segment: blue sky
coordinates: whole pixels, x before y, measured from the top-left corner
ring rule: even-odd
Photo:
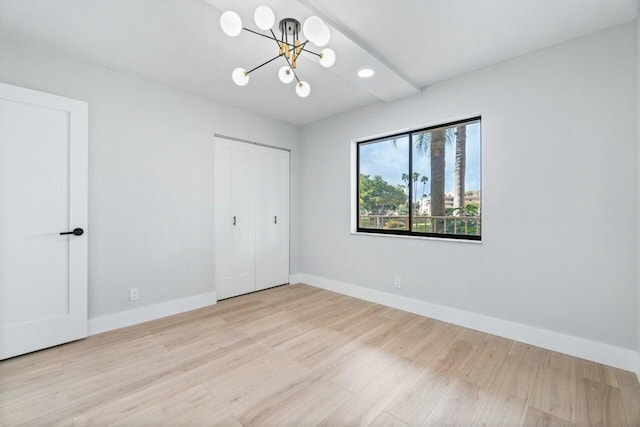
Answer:
[[[396,139],[396,144],[391,140],[379,143],[360,145],[360,172],[371,176],[380,175],[384,180],[393,185],[404,184],[401,178],[403,173],[408,173],[408,137]],[[481,179],[480,170],[481,166],[480,123],[467,124],[466,155],[466,166],[465,187],[466,191],[479,190]],[[445,192],[452,192],[454,184],[455,150],[455,142],[445,146]],[[414,171],[430,178],[430,170],[429,155],[414,151]],[[419,181],[418,188],[418,196],[422,196],[423,186]],[[427,183],[425,193],[430,194],[429,183]]]

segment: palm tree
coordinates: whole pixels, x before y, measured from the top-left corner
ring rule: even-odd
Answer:
[[[407,195],[409,192],[409,187],[410,183],[409,180],[409,176],[407,173],[403,173],[401,179],[405,184],[407,187]]]
[[[420,176],[421,175],[417,172],[415,172],[412,174],[413,182],[413,188],[414,204],[417,200],[417,183]]]
[[[454,196],[453,205],[454,209],[459,208],[463,208],[465,204],[465,181],[466,159],[466,125],[457,126],[456,136],[455,157],[455,171]],[[453,212],[458,212],[457,217],[459,214],[460,210]]]
[[[420,180],[423,185],[423,198],[426,194],[426,191],[425,193],[426,187],[426,183],[428,182],[429,178],[426,176],[422,176],[421,180]]]
[[[445,178],[444,174],[445,168],[445,132],[441,129],[431,131],[430,152],[431,174],[431,208],[433,216],[445,216]]]
[[[430,153],[431,185],[431,216],[445,216],[445,144],[451,144],[453,137],[453,128],[447,128],[445,129],[437,129],[417,135],[416,138],[416,148],[421,151]],[[436,224],[443,224],[444,220],[434,221],[435,226],[432,230],[444,229]]]

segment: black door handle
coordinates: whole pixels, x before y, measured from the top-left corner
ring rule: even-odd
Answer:
[[[60,235],[70,235],[72,234],[76,236],[80,236],[84,234],[84,230],[81,228],[76,228],[72,231],[62,232],[60,232]]]

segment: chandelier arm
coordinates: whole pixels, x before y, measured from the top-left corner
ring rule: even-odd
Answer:
[[[256,70],[266,65],[284,55],[285,54],[280,54],[259,65],[250,70],[245,73],[247,75]]]
[[[321,54],[308,50],[307,49],[301,48],[301,50],[305,52],[310,53],[319,57],[321,57]],[[307,43],[306,41],[305,44]]]
[[[250,29],[245,27],[243,27],[243,30],[245,30],[249,32],[269,39],[278,42],[278,40],[279,39],[275,38],[275,34],[271,37],[267,35],[261,33]],[[273,30],[272,33],[273,35]]]
[[[294,68],[292,67],[290,62],[288,58],[287,57],[283,55],[284,58],[289,66],[289,69],[293,72],[294,76],[296,79],[298,83],[300,83],[300,79],[298,78],[297,73],[296,73]]]
[[[319,57],[321,57],[321,54],[308,50],[303,47],[310,41],[306,40],[300,47],[301,51],[303,51],[309,53],[310,53]]]
[[[278,40],[275,35],[272,29],[271,31],[272,37],[250,29],[243,26],[243,30],[245,30],[256,35],[273,40],[277,42],[281,42],[295,48],[294,44],[283,41]],[[304,46],[310,41],[306,40],[303,44],[302,43],[301,50],[312,54],[320,57],[322,55],[304,48]]]
[[[294,75],[299,84],[300,82],[300,80],[297,75],[294,68],[292,67],[290,62],[286,55],[283,54],[278,56],[283,56],[290,68]],[[273,39],[277,42],[275,43],[279,43],[272,29],[270,29],[271,35],[272,33]]]

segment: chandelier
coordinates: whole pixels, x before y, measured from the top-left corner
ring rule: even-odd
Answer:
[[[317,16],[308,17],[302,26],[298,20],[291,18],[285,18],[279,21],[278,29],[280,33],[279,39],[274,32],[275,16],[273,10],[265,5],[257,7],[254,13],[254,19],[258,28],[271,34],[266,34],[243,27],[242,21],[239,15],[232,11],[225,11],[220,18],[220,26],[224,33],[231,37],[237,36],[244,30],[250,33],[273,40],[275,44],[278,54],[272,58],[257,66],[248,70],[239,67],[232,71],[232,80],[239,86],[245,86],[249,81],[250,74],[260,68],[282,57],[287,64],[278,69],[278,77],[282,83],[289,84],[295,79],[297,83],[295,89],[298,96],[305,98],[310,94],[310,86],[308,82],[300,80],[296,71],[298,59],[304,52],[318,57],[321,65],[325,67],[331,67],[335,62],[336,57],[333,49],[325,48],[318,53],[309,50],[309,42],[320,48],[329,43],[330,33],[328,26]],[[301,30],[306,40],[301,42],[300,38]]]

